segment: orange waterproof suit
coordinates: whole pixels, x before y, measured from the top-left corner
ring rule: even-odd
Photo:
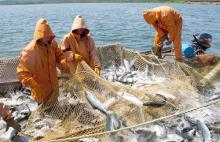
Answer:
[[[163,6],[159,7],[147,10],[144,11],[143,15],[146,22],[154,27],[157,32],[156,33],[154,40],[154,45],[157,46],[157,45],[162,43],[165,39],[165,35],[166,37],[169,32],[169,39],[173,42],[174,46],[174,50],[176,59],[180,59],[182,58],[181,43],[182,22],[182,17],[179,12],[172,8],[167,6]]]
[[[73,23],[71,32],[64,36],[60,43],[60,46],[59,46],[64,52],[64,53],[68,55],[70,53],[68,52],[73,52],[74,55],[79,54],[82,58],[92,69],[96,71],[96,73],[100,74],[100,72],[101,66],[98,58],[96,52],[96,48],[95,43],[91,36],[89,34],[88,36],[89,30],[86,25],[82,16],[76,16]],[[80,62],[76,59],[70,62],[67,62],[66,69],[64,69],[64,72],[74,74],[76,70],[77,64]],[[81,37],[73,32],[73,30],[83,29],[86,35],[84,37],[80,38]]]
[[[19,79],[21,82],[23,84],[31,87],[32,95],[33,99],[37,101],[37,102],[44,103],[50,96],[54,90],[57,90],[58,86],[58,81],[56,67],[56,63],[60,63],[64,61],[65,59],[66,61],[65,56],[59,48],[55,40],[56,39],[53,39],[51,44],[47,46],[41,46],[38,42],[39,39],[43,39],[49,37],[55,38],[53,37],[55,37],[47,21],[46,20],[41,18],[37,23],[34,35],[34,39],[28,44],[22,52],[20,56],[20,59],[19,64],[17,68],[17,72]]]

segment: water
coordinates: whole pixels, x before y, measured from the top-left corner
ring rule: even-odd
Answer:
[[[34,5],[18,5],[0,6],[0,57],[9,56],[18,56],[20,52],[32,38],[36,22],[41,16],[47,19],[53,30],[56,35],[57,42],[59,42],[64,35],[69,32],[73,21],[74,17],[79,14],[85,17],[87,25],[90,29],[94,39],[97,45],[100,45],[116,43],[121,43],[128,48],[140,51],[148,50],[152,44],[155,30],[145,23],[142,14],[144,9],[150,8],[162,5],[169,5],[180,11],[184,18],[183,29],[183,42],[190,41],[191,35],[200,32],[207,32],[213,34],[213,47],[208,52],[216,54],[220,54],[220,29],[219,25],[220,17],[220,5],[203,5],[173,4],[135,3],[130,3],[116,4],[112,3],[106,4],[88,4],[75,3],[71,4],[56,4]]]

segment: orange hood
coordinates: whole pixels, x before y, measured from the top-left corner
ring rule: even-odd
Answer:
[[[146,22],[151,25],[155,22],[154,21],[158,19],[157,12],[156,13],[154,9],[150,9],[148,10],[144,10],[143,15]]]
[[[46,20],[42,18],[38,20],[36,26],[34,34],[34,40],[36,41],[43,38],[50,37],[55,37],[55,36],[50,27],[47,21],[48,20]]]
[[[71,31],[72,30],[73,31],[79,29],[84,29],[87,34],[89,33],[89,29],[88,29],[82,16],[78,15],[79,16],[76,16],[72,25]]]

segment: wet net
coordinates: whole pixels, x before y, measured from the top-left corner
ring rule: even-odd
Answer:
[[[86,135],[94,134],[93,138],[97,138],[101,141],[116,141],[120,139],[120,135],[115,138],[115,133],[105,134],[97,134],[99,133],[114,130],[123,127],[136,125],[148,121],[165,116],[199,105],[197,100],[199,96],[198,91],[196,87],[200,82],[205,74],[204,72],[198,73],[199,69],[194,69],[188,64],[162,60],[158,59],[153,55],[143,55],[137,52],[131,50],[125,49],[121,44],[105,46],[98,48],[98,56],[101,62],[103,70],[101,76],[98,76],[83,60],[77,67],[75,75],[59,74],[59,90],[54,91],[51,98],[46,105],[40,105],[38,109],[31,114],[25,127],[21,133],[29,137],[33,141],[59,141],[64,138],[68,141],[79,141],[79,138]],[[108,113],[94,109],[86,96],[88,93],[100,101]],[[121,121],[112,121],[116,118]],[[213,65],[209,70],[214,69]],[[59,99],[54,99],[56,95]],[[129,131],[130,135],[132,135],[132,131]],[[99,106],[99,102],[93,101],[97,103]]]
[[[7,93],[8,92],[19,89],[21,86],[21,85],[18,80],[17,77],[16,72],[16,68],[18,64],[18,58],[14,58],[14,57],[12,58],[0,58],[0,94],[4,94],[3,95]]]

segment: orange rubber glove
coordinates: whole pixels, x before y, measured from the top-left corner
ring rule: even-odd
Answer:
[[[76,61],[81,61],[82,60],[82,56],[78,54],[74,54],[73,59]]]
[[[95,67],[94,70],[96,73],[96,74],[100,75],[101,71],[102,70],[98,67]]]
[[[62,59],[60,63],[62,64],[66,64],[67,63],[67,59]]]

